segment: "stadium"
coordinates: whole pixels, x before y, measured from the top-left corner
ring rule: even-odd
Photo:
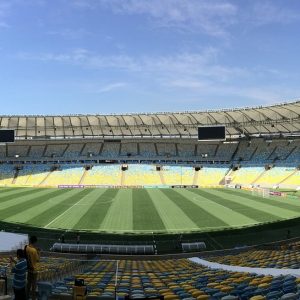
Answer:
[[[290,0],[54,0],[0,0],[0,300],[300,300],[300,90],[299,55],[300,1]]]
[[[234,289],[232,285],[215,283],[220,289],[209,283],[214,276],[221,277],[228,282],[235,282],[235,274],[225,275],[223,270],[211,270],[205,265],[194,266],[198,263],[180,257],[205,257],[208,261],[225,263],[246,267],[253,265],[253,253],[258,252],[258,257],[267,257],[271,248],[276,258],[282,255],[293,255],[287,262],[281,260],[285,268],[298,268],[298,255],[284,253],[284,247],[280,241],[298,236],[300,229],[299,223],[300,213],[299,193],[300,184],[300,101],[275,105],[235,109],[193,112],[103,115],[35,116],[1,116],[1,134],[3,142],[0,147],[0,171],[1,199],[0,208],[1,228],[9,232],[38,234],[42,248],[50,253],[71,252],[78,258],[76,262],[67,257],[53,258],[49,253],[45,259],[41,279],[55,278],[53,268],[57,271],[57,260],[74,273],[79,272],[88,284],[90,295],[113,297],[116,293],[121,297],[130,293],[129,283],[120,284],[112,291],[109,282],[115,280],[115,268],[122,268],[123,275],[131,277],[130,273],[135,269],[145,275],[138,278],[136,284],[137,295],[163,296],[167,299],[185,299],[187,295],[199,299],[209,299],[210,295],[220,294],[213,299],[221,299]],[[141,282],[148,272],[153,272],[154,279],[171,270],[181,273],[186,286],[185,290],[177,286],[182,295],[165,288],[160,289],[152,287],[141,291]],[[50,285],[57,297],[67,292],[74,277],[66,277],[65,283]],[[194,276],[198,272],[206,274],[202,285],[208,290],[195,288],[192,278],[185,276]],[[271,276],[252,275],[251,281],[257,281],[257,287],[273,281]],[[179,255],[179,260],[148,260],[153,255],[160,258],[170,254]],[[86,260],[85,254],[92,256],[103,255],[108,261]],[[259,265],[279,267],[275,257],[266,265],[263,258]],[[144,257],[142,261],[120,260],[129,255]],[[216,128],[224,128],[225,136],[218,136]],[[298,247],[298,240],[292,239],[289,247]],[[243,245],[248,246],[240,250],[223,250]],[[245,289],[251,279],[237,281],[246,283]],[[76,245],[76,238],[79,234],[81,240]],[[295,290],[295,278],[291,291]],[[273,292],[267,289],[260,292]]]

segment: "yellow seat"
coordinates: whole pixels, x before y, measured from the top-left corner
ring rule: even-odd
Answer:
[[[206,294],[202,291],[198,290],[199,291],[193,291],[192,294],[193,297],[197,298],[197,297]]]
[[[208,295],[201,295],[196,298],[198,300],[207,300],[211,297]]]
[[[262,283],[257,286],[260,288],[268,288],[269,287],[269,283]]]

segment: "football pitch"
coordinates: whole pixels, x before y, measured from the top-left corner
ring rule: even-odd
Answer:
[[[47,229],[81,230],[95,232],[124,233],[171,233],[204,232],[248,226],[300,217],[300,201],[296,199],[282,198],[278,197],[262,198],[243,190],[221,189],[106,189],[97,188],[77,189],[33,188],[18,188],[2,187],[0,191],[0,220],[9,223],[19,223]]]

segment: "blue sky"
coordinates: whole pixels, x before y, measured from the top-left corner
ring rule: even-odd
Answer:
[[[197,110],[263,105],[300,99],[300,0],[238,0],[234,1],[190,0],[0,0],[0,114],[58,114],[144,112]]]

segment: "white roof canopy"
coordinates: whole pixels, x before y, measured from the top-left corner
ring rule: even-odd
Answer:
[[[197,127],[203,125],[226,125],[227,136],[234,136],[244,134],[248,136],[254,135],[283,134],[300,135],[300,100],[295,102],[279,104],[270,106],[262,106],[258,107],[207,111],[147,113],[138,113],[118,115],[75,115],[53,116],[0,116],[0,129],[15,129],[17,139],[36,139],[59,138],[92,138],[96,137],[111,138],[117,137],[121,138],[148,137],[197,137]]]

